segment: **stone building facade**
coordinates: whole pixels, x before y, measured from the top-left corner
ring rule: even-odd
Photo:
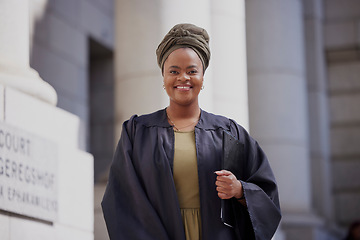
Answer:
[[[94,156],[93,180],[94,200],[93,229],[87,226],[78,228],[94,233],[94,239],[108,239],[100,207],[100,203],[106,182],[109,164],[120,133],[121,124],[133,114],[147,113],[167,106],[168,100],[162,88],[162,78],[156,62],[155,50],[165,33],[175,24],[181,22],[190,22],[206,28],[209,32],[212,57],[205,78],[205,89],[201,92],[200,101],[202,109],[233,118],[247,129],[259,142],[267,154],[278,181],[283,218],[275,239],[303,239],[324,240],[341,239],[350,223],[360,217],[360,147],[360,109],[357,105],[360,101],[360,2],[356,0],[227,0],[223,1],[205,0],[185,0],[180,2],[171,0],[29,0],[30,24],[29,64],[39,75],[56,90],[58,100],[57,107],[77,116],[79,126],[74,146]],[[31,87],[22,82],[23,90],[38,99],[52,98],[32,93]],[[0,88],[3,93],[9,83],[3,80],[0,74]],[[6,51],[5,40],[0,37],[0,50]],[[6,110],[2,110],[0,116],[3,121],[16,121],[4,117]],[[0,219],[9,218],[9,214],[0,212]],[[1,109],[6,105],[0,97]],[[91,234],[86,237],[76,239],[91,239]],[[5,72],[4,68],[0,68],[0,73]]]

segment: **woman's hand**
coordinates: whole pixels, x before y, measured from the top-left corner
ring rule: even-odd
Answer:
[[[222,199],[229,199],[233,197],[239,199],[244,196],[243,195],[243,191],[241,182],[237,179],[235,175],[229,171],[225,170],[220,170],[222,171],[216,171],[215,174],[217,174],[216,185],[216,189],[218,193],[218,196]]]

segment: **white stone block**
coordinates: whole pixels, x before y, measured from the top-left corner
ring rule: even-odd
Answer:
[[[4,101],[5,97],[4,86],[0,84],[0,121],[3,121],[4,119],[5,103]]]
[[[35,240],[33,239],[41,240],[56,239],[56,235],[54,229],[54,227],[50,224],[25,218],[11,217],[10,220],[10,236],[9,240]]]
[[[324,35],[325,47],[329,49],[344,48],[349,47],[353,47],[356,45],[357,41],[356,22],[352,21],[348,21],[344,22],[339,22],[327,23],[324,27]]]
[[[10,240],[10,218],[7,214],[1,213],[0,214],[0,239],[5,240]]]
[[[55,232],[56,238],[53,239],[62,240],[92,240],[94,239],[94,235],[93,232],[81,230],[82,229],[75,229],[69,226],[59,224],[55,224]]]
[[[336,207],[336,216],[339,222],[351,222],[359,218],[360,214],[360,194],[355,192],[348,192],[350,193],[343,192],[345,193],[340,193],[335,196],[335,202],[334,206]]]
[[[12,126],[20,128],[44,138],[46,138],[60,144],[71,147],[76,148],[78,147],[78,134],[79,120],[76,116],[64,111],[64,110],[57,108],[43,102],[18,91],[8,87],[5,90],[5,108],[6,122]]]
[[[331,129],[331,153],[333,157],[354,156],[358,156],[360,153],[359,143],[360,141],[360,127],[337,127],[339,128],[335,128]]]
[[[360,100],[360,94],[356,95],[357,94],[348,94],[346,95],[335,95],[330,97],[330,112],[331,120],[332,124],[351,123],[359,123],[360,121],[360,110],[359,106]]]
[[[93,232],[93,224],[94,220],[93,215],[94,208],[93,201],[93,194],[94,188],[93,184],[94,180],[93,175],[93,159],[90,154],[73,149],[60,147],[58,150],[59,152],[59,169],[58,200],[59,209],[58,216],[58,223],[68,226],[86,231]]]
[[[59,98],[58,107],[66,110],[80,118],[79,125],[78,136],[78,140],[79,148],[83,150],[87,149],[88,130],[89,116],[89,111],[88,104],[80,100],[69,98],[67,94],[61,92],[58,94]]]
[[[334,179],[333,183],[335,190],[345,190],[350,189],[348,190],[360,188],[360,176],[359,172],[360,166],[360,158],[357,158],[357,160],[349,161],[335,161],[333,162],[332,171],[333,179]]]

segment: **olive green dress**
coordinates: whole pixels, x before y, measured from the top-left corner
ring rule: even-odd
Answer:
[[[198,175],[197,162],[195,140],[195,135],[194,131],[188,132],[183,132],[175,131],[175,147],[173,173],[175,185],[179,201],[186,237],[187,240],[201,240],[201,227],[200,204],[199,190]]]

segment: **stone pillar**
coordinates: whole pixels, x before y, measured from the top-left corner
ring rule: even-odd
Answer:
[[[213,90],[214,112],[217,114],[222,114],[235,120],[248,130],[249,125],[248,112],[248,93],[246,61],[246,51],[245,16],[245,1],[231,0],[229,1],[212,1],[211,21],[212,25],[212,35],[210,40],[212,49],[212,67],[214,91]]]
[[[306,55],[307,81],[309,116],[309,124],[310,136],[309,141],[310,145],[311,171],[313,187],[312,192],[314,207],[320,215],[329,221],[333,220],[334,216],[332,196],[331,190],[332,186],[331,173],[329,133],[330,128],[328,107],[327,86],[323,33],[323,0],[303,0],[304,4],[305,35],[306,43]]]
[[[296,0],[277,0],[265,1],[255,0],[248,1],[246,6],[247,14],[247,32],[249,87],[250,121],[250,127],[253,136],[260,141],[262,146],[268,150],[269,157],[278,179],[280,190],[282,207],[283,211],[298,211],[311,212],[311,200],[307,120],[307,105],[304,47],[304,39],[302,19],[302,8],[300,2]]]
[[[302,2],[298,0],[252,0],[246,2],[247,28],[248,69],[249,85],[249,106],[250,128],[251,133],[260,143],[268,157],[277,179],[283,216],[282,225],[288,239],[313,239],[312,226],[319,224],[319,219],[312,216],[312,202],[310,162],[309,156],[308,117],[306,84],[304,36]]]
[[[41,79],[37,72],[29,66],[29,4],[28,0],[2,0],[0,3],[0,78],[0,84],[14,88],[20,91],[35,97],[52,105],[56,105],[57,101],[57,96],[54,88]]]
[[[161,7],[160,1],[133,0],[135,1],[119,0],[115,2],[115,57],[115,96],[115,143],[117,143],[120,135],[120,131],[123,121],[130,118],[131,114],[140,114],[147,113],[159,108],[161,104],[162,84],[161,75],[156,62],[156,56],[155,52],[160,36],[159,8]]]

